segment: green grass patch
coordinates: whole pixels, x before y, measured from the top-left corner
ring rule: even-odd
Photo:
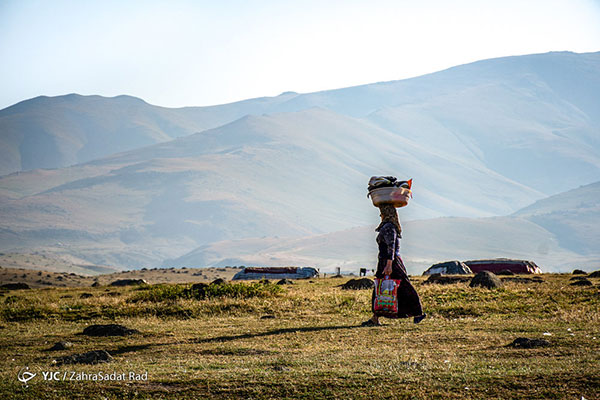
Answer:
[[[256,282],[258,283],[233,283],[211,284],[198,284],[191,286],[187,285],[167,284],[152,285],[144,290],[136,293],[128,300],[132,302],[155,302],[174,301],[180,299],[193,299],[200,300],[216,298],[223,298],[246,299],[256,297],[267,297],[274,296],[283,292],[283,289],[279,286],[274,284]]]
[[[275,399],[378,398],[403,399],[600,399],[600,378],[597,372],[600,361],[600,293],[597,287],[569,287],[569,276],[544,274],[542,284],[507,283],[502,290],[471,288],[464,284],[446,285],[422,285],[423,277],[412,279],[428,317],[417,326],[410,320],[383,320],[384,327],[362,328],[359,324],[370,316],[371,290],[343,291],[338,286],[345,279],[317,279],[297,282],[281,291],[277,286],[243,282],[194,291],[191,285],[152,285],[136,288],[78,288],[36,289],[7,294],[0,300],[0,345],[5,356],[0,359],[0,398],[47,399],[61,398],[220,399]],[[35,377],[26,388],[16,377],[20,369],[27,365],[33,372],[63,370],[52,363],[57,356],[106,349],[115,359],[107,364],[69,366],[69,370],[84,372],[148,372],[149,382],[51,382]],[[141,334],[124,337],[84,337],[78,334],[89,324],[114,322],[139,330]],[[519,350],[508,345],[517,337],[546,338],[549,346]],[[57,352],[45,351],[60,339],[72,342],[73,348]],[[83,292],[93,293],[93,297],[81,299]]]

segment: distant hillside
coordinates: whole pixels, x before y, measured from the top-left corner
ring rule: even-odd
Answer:
[[[299,111],[317,107],[348,116],[366,119],[393,133],[465,162],[476,160],[504,176],[549,195],[560,192],[560,188],[550,189],[556,180],[568,181],[571,188],[594,181],[599,176],[600,120],[600,53],[580,54],[561,52],[486,60],[411,79],[305,94],[289,92],[276,97],[265,97],[217,106],[170,109],[150,105],[139,99],[126,96],[111,98],[71,95],[52,98],[42,97],[26,101],[0,111],[0,174],[37,168],[57,168],[87,161],[227,124],[244,116]],[[496,150],[499,143],[503,151]]]
[[[600,182],[596,182],[539,201],[517,212],[515,216],[527,219],[543,227],[554,234],[561,246],[575,252],[591,255],[598,255],[600,248]]]
[[[188,135],[203,128],[167,109],[150,105],[139,99],[127,96],[108,98],[97,96],[81,96],[74,94],[52,98],[44,96],[22,102],[0,111],[0,141],[1,145],[0,166],[0,175],[18,171],[39,168],[56,168],[76,164],[118,152],[166,141],[178,136]]]
[[[599,220],[600,182],[539,201],[509,217],[473,218],[440,218],[403,222],[402,257],[411,273],[420,274],[432,264],[447,260],[459,260],[506,257],[533,260],[548,272],[569,272],[576,268],[595,270],[600,264],[600,225]],[[313,265],[328,273],[339,267],[343,270],[356,272],[360,268],[374,268],[377,255],[375,224],[316,236],[277,239],[271,238],[216,242],[199,248],[177,259],[165,260],[164,265],[182,267],[242,265]],[[401,209],[399,213],[403,215],[405,210]]]
[[[274,98],[261,98],[213,107],[191,107],[172,109],[151,105],[138,98],[127,96],[112,97],[71,95],[52,97],[42,96],[24,101],[0,111],[0,175],[39,168],[58,168],[85,162],[120,152],[167,141],[219,126],[249,114],[258,114],[266,111],[274,105],[296,95],[287,94]]]
[[[464,163],[443,155],[430,153],[427,149],[366,122],[318,109],[260,117],[246,117],[226,126],[169,142],[60,170],[27,172],[0,178],[0,210],[3,216],[3,227],[0,236],[3,247],[49,245],[58,242],[70,243],[75,255],[96,264],[145,265],[184,253],[200,245],[220,240],[264,236],[301,236],[329,232],[367,223],[377,216],[377,211],[366,197],[366,185],[370,176],[381,171],[390,171],[415,178],[415,198],[406,218],[424,218],[452,214],[478,216],[510,212],[516,204],[526,205],[541,197],[540,193],[498,175],[476,162]]]
[[[53,116],[81,130],[51,130],[73,148],[84,145],[73,138],[91,137],[108,144],[110,137],[128,141],[135,149],[122,151],[66,168],[22,172],[0,177],[0,249],[18,251],[42,247],[96,264],[120,266],[152,266],[215,242],[277,236],[301,238],[372,224],[378,213],[366,197],[366,184],[370,175],[387,174],[414,178],[414,200],[403,213],[404,221],[452,216],[466,218],[508,215],[547,196],[598,180],[600,173],[599,120],[594,110],[600,109],[600,54],[553,53],[483,61],[412,79],[302,95],[290,93],[220,106],[171,110],[147,105],[139,99],[68,96],[22,103],[2,111],[27,121],[27,111],[17,112],[39,102],[36,120],[44,127],[53,126]],[[567,254],[594,254],[593,250],[566,244],[561,237],[560,244]],[[541,222],[533,227],[526,225],[553,240],[559,237]],[[1,138],[14,137],[1,128]],[[70,104],[86,104],[78,112]],[[524,236],[524,247],[534,242]],[[14,143],[12,149],[28,148]],[[116,151],[108,145],[102,151]],[[481,234],[474,229],[473,240]]]
[[[600,263],[600,255],[584,256],[563,248],[552,234],[539,226],[527,220],[510,217],[496,217],[479,219],[457,218],[439,218],[427,220],[410,221],[403,224],[402,256],[411,274],[419,274],[434,263],[449,260],[507,257],[532,260],[539,264],[545,272],[570,271],[576,267],[591,270]],[[253,265],[279,266],[286,265],[302,265],[319,267],[323,272],[333,272],[337,266],[347,272],[357,272],[359,268],[375,268],[377,257],[375,225],[302,238],[285,238],[274,241],[272,238],[217,242],[197,249],[179,258],[165,260],[164,266],[183,267]]]
[[[0,253],[0,271],[4,271],[5,275],[8,268],[15,269],[22,268],[30,270],[42,270],[48,272],[67,272],[75,274],[88,275],[108,274],[117,272],[117,268],[100,265],[94,265],[82,260],[69,255],[59,255],[54,251],[49,252],[39,248],[38,250],[27,253]],[[15,281],[19,278],[15,276]],[[39,275],[36,279],[40,279]]]

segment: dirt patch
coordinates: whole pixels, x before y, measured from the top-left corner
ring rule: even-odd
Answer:
[[[205,355],[231,356],[242,356],[265,355],[269,355],[277,353],[272,351],[267,350],[247,348],[222,348],[220,349],[210,349],[201,351],[200,354]]]
[[[569,281],[586,280],[587,280],[587,277],[583,276],[576,276],[571,278],[570,277]]]
[[[110,286],[131,286],[136,285],[147,284],[147,282],[143,279],[120,279],[122,280],[118,280],[111,283]]]
[[[507,346],[517,348],[525,348],[529,349],[530,348],[545,347],[550,346],[550,342],[544,339],[534,339],[522,337],[519,337]]]
[[[70,348],[74,345],[70,342],[66,341],[60,341],[56,343],[53,346],[47,350],[50,351],[56,351],[65,350]]]
[[[32,288],[49,287],[94,287],[108,285],[115,281],[128,279],[135,280],[145,280],[148,284],[167,283],[186,283],[209,282],[219,277],[229,281],[239,269],[228,267],[225,272],[219,271],[215,268],[204,268],[196,274],[191,274],[196,270],[186,269],[173,269],[157,268],[123,271],[118,272],[113,269],[99,269],[98,271],[105,271],[111,273],[83,275],[65,272],[58,272],[45,269],[47,264],[24,264],[28,268],[6,268],[4,264],[0,264],[0,284],[25,283]],[[65,270],[70,272],[69,267],[65,266]]]
[[[506,277],[500,279],[504,282],[526,283],[542,283],[545,281],[541,278],[537,277],[532,278],[522,277]]]
[[[94,364],[110,362],[114,359],[107,351],[103,350],[96,350],[88,352],[79,354],[75,354],[58,358],[54,360],[57,365],[70,364]]]
[[[575,282],[570,283],[570,286],[593,286],[593,283],[589,280],[584,278],[584,279],[573,281]]]
[[[362,278],[358,279],[351,279],[347,282],[344,284],[339,286],[344,290],[354,290],[373,289],[374,287],[374,281],[368,278]]]
[[[432,274],[423,284],[454,284],[459,283],[468,282],[472,279],[470,277],[460,276],[450,276],[439,274]]]
[[[12,283],[4,284],[0,286],[1,289],[12,290],[30,289],[30,287],[28,284],[20,282],[16,282],[18,283]]]
[[[83,335],[92,336],[125,336],[138,333],[140,332],[136,330],[128,328],[122,325],[116,324],[108,324],[106,325],[92,325],[85,328],[82,333]]]

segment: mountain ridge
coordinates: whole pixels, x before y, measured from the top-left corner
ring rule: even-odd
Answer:
[[[579,237],[578,246],[595,250],[582,254],[575,248],[571,248],[572,241],[565,239],[562,225],[552,224],[556,216],[552,214],[562,209],[553,201],[566,195],[563,193],[540,200],[508,216],[471,219],[446,217],[403,222],[402,257],[410,273],[419,274],[433,264],[448,260],[459,259],[513,258],[533,260],[541,266],[545,272],[569,272],[577,267],[592,271],[600,261],[597,244],[600,237],[600,225],[591,220],[588,225],[594,227],[589,237]],[[255,238],[243,240],[216,242],[196,249],[178,258],[165,260],[162,265],[169,267],[219,267],[239,265],[281,266],[286,265],[309,265],[317,267],[323,272],[333,272],[338,267],[347,272],[354,272],[363,267],[373,268],[377,255],[375,224],[362,227],[355,227],[341,231],[299,238]],[[578,198],[586,202],[594,201],[594,207],[600,206],[600,181],[565,193],[572,198]],[[540,214],[537,210],[548,203],[554,203]],[[401,217],[405,210],[398,209]]]
[[[370,176],[388,174],[414,178],[414,200],[402,214],[405,221],[454,216],[464,218],[509,215],[541,199],[597,180],[600,175],[600,126],[588,112],[589,105],[600,105],[600,90],[595,91],[600,73],[600,52],[582,56],[564,53],[488,60],[410,80],[307,94],[285,93],[280,96],[206,108],[179,111],[155,109],[165,113],[148,114],[146,104],[123,95],[116,102],[135,104],[132,110],[114,105],[72,115],[76,124],[95,114],[101,115],[114,136],[123,128],[118,119],[107,121],[113,115],[125,115],[145,140],[164,133],[171,139],[128,149],[59,169],[36,169],[0,177],[0,249],[24,249],[41,246],[62,254],[67,253],[92,263],[125,267],[155,265],[215,242],[269,236],[305,237],[368,224],[377,217],[366,196],[366,183]],[[566,255],[594,256],[593,243],[584,239],[588,228],[580,232],[582,248],[564,238],[528,221],[521,223],[542,241],[558,240]],[[569,99],[561,95],[565,79],[573,84]],[[159,127],[169,122],[179,127],[166,134]],[[584,213],[569,230],[586,226]],[[78,103],[81,98],[75,95],[61,101]],[[107,99],[99,97],[85,100],[105,104]],[[248,107],[267,113],[244,114]],[[53,116],[52,106],[39,114]],[[543,63],[560,66],[557,73]],[[571,68],[567,78],[562,77],[567,66]],[[55,103],[51,97],[37,102]],[[221,125],[203,129],[216,121]]]
[[[542,54],[506,57],[483,60],[412,78],[302,94],[286,92],[274,97],[262,97],[214,106],[169,108],[149,104],[141,99],[126,95],[112,97],[69,95],[54,97],[41,96],[12,105],[0,111],[0,139],[3,143],[4,153],[0,158],[5,160],[0,166],[0,176],[19,170],[61,167],[106,156],[125,149],[130,149],[217,127],[249,114],[256,114],[298,111],[318,105],[346,115],[363,117],[384,107],[394,107],[425,101],[467,87],[471,87],[481,81],[490,78],[512,81],[514,72],[531,74],[530,70],[543,81],[558,80],[552,86],[569,98],[573,98],[571,91],[564,88],[566,78],[557,79],[557,74],[548,72],[548,64],[560,71],[566,69],[565,65],[578,64],[579,72],[567,82],[581,89],[575,102],[587,112],[587,116],[600,123],[596,111],[599,103],[593,93],[600,90],[600,80],[588,68],[600,68],[600,52],[592,53],[551,52]],[[79,133],[69,136],[69,144],[65,144],[60,135],[49,128],[34,124],[29,120],[15,119],[14,111],[23,109],[26,105],[53,100],[63,104],[77,100],[85,102],[125,101],[144,105],[148,110],[136,110],[144,118],[137,124],[126,126],[118,131],[138,131],[130,140],[136,143],[123,143],[109,137],[109,146],[101,151],[78,154],[88,137]],[[33,145],[34,139],[45,141],[46,145],[55,147],[57,160]],[[87,125],[88,130],[97,131],[106,139],[106,135],[97,129],[106,123],[100,120]],[[14,143],[19,138],[24,149],[20,157]],[[33,139],[20,136],[29,125]],[[65,123],[75,117],[65,115],[55,124]],[[71,122],[60,130],[65,131],[76,129]],[[53,115],[63,115],[67,110],[54,110]],[[502,70],[497,65],[505,65],[507,70]],[[150,118],[150,111],[157,115]],[[107,110],[114,115],[117,111]]]

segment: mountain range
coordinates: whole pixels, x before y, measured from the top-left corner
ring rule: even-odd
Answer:
[[[445,260],[457,260],[497,258],[504,257],[535,260],[545,272],[571,271],[576,268],[591,270],[600,265],[600,237],[598,227],[600,212],[600,181],[564,193],[541,200],[509,216],[478,218],[444,217],[425,220],[414,220],[403,223],[402,257],[410,273],[417,274],[433,264]],[[307,265],[313,265],[324,271],[331,271],[338,266],[344,271],[356,271],[360,268],[375,268],[377,254],[375,224],[330,233],[297,238],[258,238],[217,242],[202,246],[176,259],[166,260],[164,265],[178,267],[204,265],[216,266],[249,265],[279,266],[301,262]],[[405,210],[400,208],[399,212],[401,219]]]
[[[575,259],[586,265],[598,258],[599,241],[597,192],[600,168],[600,53],[577,54],[562,52],[486,60],[411,79],[308,94],[286,93],[276,97],[255,99],[220,106],[167,109],[127,96],[112,98],[73,95],[30,99],[0,111],[1,172],[8,174],[0,177],[0,249],[23,251],[36,247],[95,263],[127,268],[173,263],[200,266],[257,262],[270,265],[307,263],[324,267],[366,264],[372,255],[372,225],[379,216],[366,197],[366,184],[371,175],[394,175],[414,179],[414,200],[401,214],[408,232],[404,240],[406,256],[420,268],[430,262],[447,258],[467,259],[487,255],[539,255],[558,269]],[[324,242],[336,243],[341,236],[345,242],[321,251]]]

